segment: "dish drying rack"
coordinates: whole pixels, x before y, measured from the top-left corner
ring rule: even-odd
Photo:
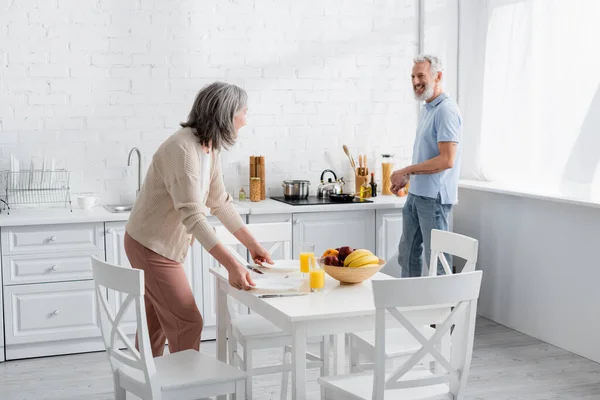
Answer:
[[[8,214],[10,214],[10,205],[28,205],[58,203],[64,202],[65,208],[69,208],[72,213],[72,208],[69,183],[70,179],[70,171],[63,169],[52,170],[38,169],[33,170],[11,171],[5,171],[5,178],[6,190],[4,199],[0,199],[4,204]]]

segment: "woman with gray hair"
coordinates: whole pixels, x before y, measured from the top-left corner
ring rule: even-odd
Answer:
[[[237,262],[218,240],[206,217],[209,210],[248,250],[256,263],[272,262],[268,253],[250,234],[225,189],[221,172],[220,151],[234,145],[240,129],[246,124],[247,100],[246,92],[237,86],[216,81],[200,90],[191,110],[187,121],[181,124],[182,128],[167,139],[156,151],[126,226],[125,251],[132,267],[144,270],[146,315],[154,358],[162,355],[166,338],[171,353],[188,349],[198,350],[203,322],[182,266],[194,237],[222,265],[228,270],[230,286],[246,290],[254,285],[248,270]]]

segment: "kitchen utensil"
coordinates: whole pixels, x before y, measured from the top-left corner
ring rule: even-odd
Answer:
[[[329,195],[329,197],[332,201],[340,203],[346,203],[353,202],[356,195],[352,194],[333,194],[333,193]]]
[[[263,272],[258,269],[259,265],[254,266],[249,264],[241,255],[235,252],[231,252],[231,253],[237,261],[250,270],[259,274],[264,274]]]
[[[331,169],[326,169],[321,173],[320,180],[320,184],[317,189],[317,197],[320,198],[328,197],[332,193],[342,193],[342,187],[345,183],[342,178],[338,179],[335,173]],[[330,177],[327,183],[324,182],[324,176],[327,172],[331,173],[334,178],[334,182]]]
[[[250,270],[254,272],[263,275],[261,274],[265,274],[263,272],[256,268],[248,264],[245,266]]]
[[[363,155],[363,161],[364,169],[363,174],[364,176],[368,176],[369,175],[368,168],[367,155]]]
[[[364,175],[364,169],[363,156],[361,155],[358,156],[359,162],[359,175],[362,176]]]
[[[289,200],[307,199],[309,192],[309,188],[310,182],[307,180],[284,180],[282,184],[283,189],[284,193],[284,197]]]
[[[347,155],[351,165],[354,171],[355,169],[356,171],[356,165],[354,160],[352,156],[351,156],[347,146],[345,145],[343,145],[343,149],[346,155]]]
[[[357,268],[353,268],[333,266],[325,265],[324,258],[320,258],[318,261],[328,275],[337,280],[342,284],[357,284],[362,282],[365,280],[370,278],[382,269],[386,264],[385,260],[379,259],[379,265],[371,266],[373,267],[368,266]]]
[[[304,296],[308,294],[305,293],[292,293],[288,294],[265,294],[259,295],[256,297],[265,299],[266,298],[288,297]]]

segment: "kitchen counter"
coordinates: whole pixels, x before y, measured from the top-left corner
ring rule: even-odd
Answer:
[[[371,199],[374,203],[348,203],[330,204],[308,205],[301,205],[295,206],[291,205],[267,198],[266,200],[254,203],[249,201],[235,202],[239,207],[248,207],[250,215],[278,214],[293,213],[322,212],[349,211],[384,209],[391,209],[402,208],[406,201],[406,197],[386,196],[379,196]]]
[[[100,222],[114,222],[127,221],[130,214],[129,212],[113,213],[109,212],[102,206],[97,206],[89,210],[85,210],[74,208],[72,212],[68,209],[63,207],[59,208],[15,208],[11,209],[8,215],[4,209],[0,215],[0,227],[14,226],[37,225],[75,223]],[[236,205],[236,208],[241,215],[249,214],[249,209],[245,207]]]
[[[72,212],[68,209],[63,207],[49,208],[12,208],[9,215],[4,209],[0,214],[0,226],[15,226],[94,222],[112,222],[125,221],[129,218],[130,212],[116,213],[111,213],[102,206],[98,206],[88,210],[73,208]],[[373,199],[373,203],[329,204],[321,205],[294,206],[269,199],[255,203],[248,201],[239,202],[235,200],[234,204],[241,215],[289,214],[294,213],[346,211],[359,210],[390,209],[402,208],[406,201],[406,197],[385,196],[379,196]]]

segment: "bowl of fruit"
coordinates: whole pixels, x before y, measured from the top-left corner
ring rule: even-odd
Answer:
[[[374,255],[371,251],[364,249],[354,249],[348,246],[344,246],[339,248],[326,250],[318,261],[328,275],[337,280],[342,284],[358,284],[371,277],[379,271],[385,265],[385,261]]]

